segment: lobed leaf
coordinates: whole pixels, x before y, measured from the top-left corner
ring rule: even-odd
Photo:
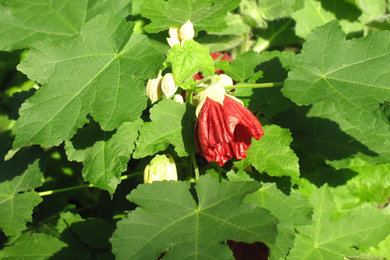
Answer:
[[[118,128],[116,132],[105,132],[101,131],[99,125],[95,123],[89,125],[78,132],[72,140],[65,143],[65,148],[68,159],[83,162],[84,166],[82,173],[85,180],[102,189],[107,189],[112,195],[120,181],[121,173],[127,171],[127,164],[135,147],[135,141],[138,136],[138,130],[142,126],[143,120],[139,119],[134,122],[125,122]]]
[[[140,134],[138,139],[136,142],[136,148],[133,155],[134,158],[142,158],[164,150],[171,144],[175,147],[175,150],[179,156],[187,156],[187,155],[195,152],[195,147],[193,131],[193,125],[194,111],[192,107],[181,104],[171,100],[162,100],[151,108],[150,113],[151,122],[146,122],[140,130]]]
[[[153,21],[144,28],[149,32],[156,33],[167,29],[171,26],[180,26],[189,20],[193,23],[195,29],[199,31],[201,30],[214,31],[220,31],[226,27],[225,18],[227,12],[231,11],[238,7],[240,0],[170,0],[166,1],[162,0],[145,0],[141,8],[141,15]]]
[[[96,121],[100,123],[103,130],[110,131],[119,127],[123,122],[134,121],[141,115],[147,104],[147,98],[145,94],[144,80],[155,77],[162,62],[162,57],[150,44],[145,36],[131,34],[132,26],[119,17],[111,15],[104,15],[93,19],[84,26],[79,36],[65,41],[49,41],[37,44],[27,57],[18,68],[25,73],[32,79],[45,83],[36,93],[23,104],[19,112],[20,116],[15,126],[16,138],[14,144],[14,148],[36,144],[47,146],[57,145],[64,140],[69,140],[83,124],[87,122],[86,114],[91,114]]]
[[[256,241],[267,243],[274,241],[276,234],[276,219],[266,210],[250,204],[243,203],[242,199],[248,194],[257,190],[261,185],[256,182],[241,181],[226,183],[220,183],[212,177],[207,175],[201,177],[197,182],[195,187],[196,193],[192,195],[190,191],[190,183],[180,182],[158,182],[140,185],[126,198],[141,206],[118,223],[117,228],[111,239],[114,253],[118,259],[156,259],[165,252],[164,259],[233,259],[232,253],[225,243],[227,239],[252,243]],[[196,202],[193,196],[197,197]]]
[[[389,160],[390,156],[390,123],[384,109],[386,100],[390,100],[390,89],[387,83],[390,79],[388,72],[390,68],[388,61],[390,54],[388,47],[390,40],[390,32],[375,32],[363,39],[345,40],[345,36],[337,22],[331,22],[313,31],[304,46],[301,54],[297,55],[288,78],[282,90],[283,94],[299,105],[313,105],[311,115],[330,119],[338,123],[343,130],[373,151]]]
[[[29,47],[38,42],[48,39],[65,39],[79,34],[83,25],[97,15],[106,13],[117,14],[123,17],[129,15],[131,2],[130,0],[105,1],[91,0],[80,0],[76,1],[70,0],[55,1],[39,0],[30,1],[26,0],[2,0],[0,3],[0,50],[8,51],[18,49]]]

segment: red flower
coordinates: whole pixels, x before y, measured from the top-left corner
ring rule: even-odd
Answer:
[[[230,158],[243,159],[247,157],[246,150],[250,147],[252,137],[259,140],[264,134],[261,124],[258,120],[248,109],[244,107],[241,101],[234,97],[227,94],[223,86],[219,84],[214,84],[209,86],[206,90],[201,92],[201,101],[197,109],[198,120],[195,126],[195,137],[198,150],[201,155],[205,157],[207,161],[215,161],[221,166],[225,164]]]
[[[220,60],[227,60],[231,62],[232,60],[232,59],[229,54],[225,53],[216,52],[214,53],[210,53],[210,54],[214,60],[218,59],[221,55],[222,56]],[[192,77],[196,80],[200,80],[204,78],[200,72],[196,74]],[[218,73],[216,74],[221,74],[225,72],[219,69],[216,69],[214,70]]]

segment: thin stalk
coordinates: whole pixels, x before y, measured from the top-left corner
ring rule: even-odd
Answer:
[[[198,180],[200,175],[198,165],[196,159],[195,154],[191,154],[191,159],[193,164],[195,176],[195,179]]]
[[[40,196],[47,196],[59,193],[75,190],[79,189],[95,187],[93,184],[83,184],[81,185],[73,186],[59,189],[51,190],[40,192],[37,194]],[[140,175],[144,172],[142,171],[138,172],[137,172],[126,175],[121,176],[120,180],[123,180]]]
[[[248,88],[263,88],[278,87],[283,86],[283,82],[269,82],[271,83],[267,83],[251,84],[244,84],[240,85],[226,86],[225,89],[231,89]]]

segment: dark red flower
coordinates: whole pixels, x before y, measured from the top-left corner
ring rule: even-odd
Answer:
[[[243,159],[247,157],[246,151],[250,147],[252,137],[259,140],[264,134],[261,124],[258,120],[248,109],[244,107],[241,101],[234,97],[227,94],[223,86],[218,84],[214,84],[209,86],[205,91],[201,92],[201,102],[197,109],[197,113],[198,119],[195,126],[195,137],[198,150],[201,155],[205,157],[208,162],[215,161],[221,166],[225,164],[230,158]]]
[[[227,53],[213,52],[215,53],[210,53],[210,54],[214,60],[220,58],[220,60],[227,60],[231,62],[232,60],[232,59],[228,53]],[[203,79],[202,73],[198,72],[200,73],[195,74],[193,77],[195,80],[199,80]],[[219,69],[215,69],[218,75],[223,73],[225,72]]]

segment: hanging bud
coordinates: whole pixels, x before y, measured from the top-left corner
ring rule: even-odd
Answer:
[[[216,80],[217,82],[218,83],[225,87],[230,86],[234,85],[233,84],[233,80],[228,75],[224,74],[219,74],[221,75],[218,75]]]
[[[177,172],[175,162],[172,156],[171,155],[165,156],[167,155],[157,155],[151,160],[150,164],[145,167],[144,174],[144,183],[151,183],[155,181],[161,181],[168,180],[166,181],[172,180],[177,181],[178,177],[177,176]]]
[[[179,103],[184,104],[184,100],[182,96],[180,94],[176,94],[173,99],[174,101]]]
[[[181,42],[182,41],[193,39],[195,34],[193,24],[190,22],[192,21],[188,21],[181,26],[179,32]]]
[[[170,27],[169,30],[169,34],[170,38],[167,38],[167,41],[170,47],[172,47],[177,44],[180,44],[179,28],[177,27]]]
[[[175,81],[172,74],[170,73],[166,73],[168,74],[165,74],[162,80],[161,87],[162,91],[168,99],[174,95],[178,88],[176,85]]]
[[[160,76],[156,77],[158,78],[153,79],[149,79],[147,83],[146,90],[147,95],[149,99],[150,99],[152,104],[159,100],[162,96],[161,83],[162,77]]]

